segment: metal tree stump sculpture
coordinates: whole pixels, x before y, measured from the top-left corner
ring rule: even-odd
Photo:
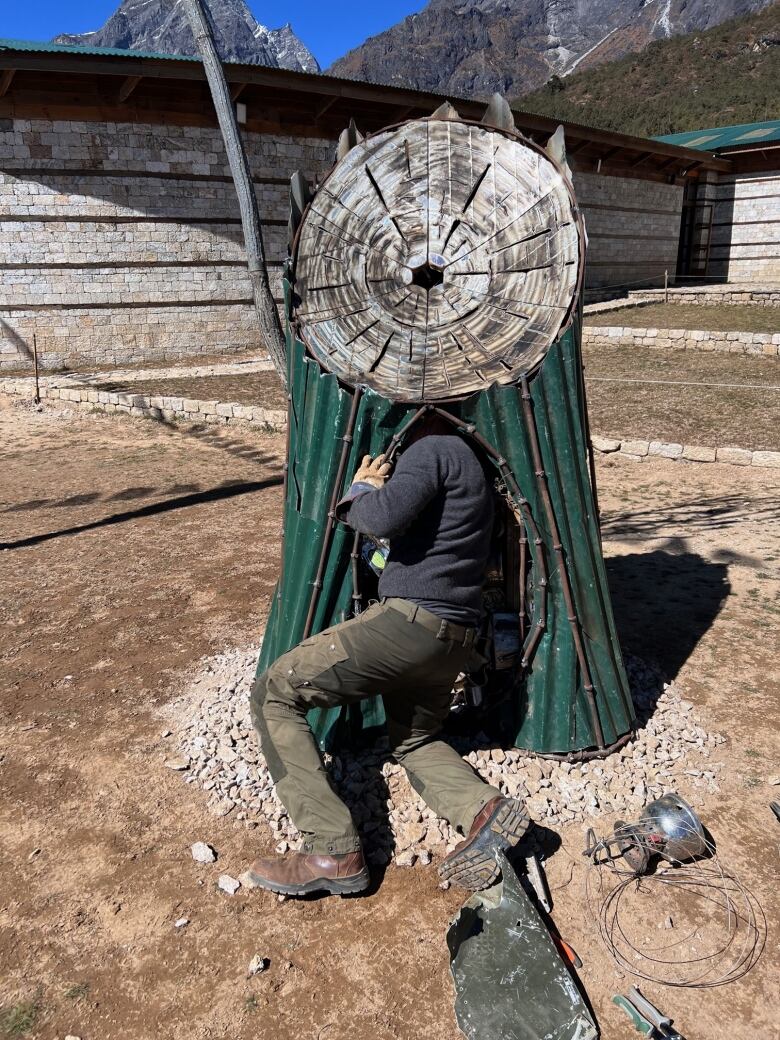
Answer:
[[[502,499],[484,600],[494,653],[485,676],[467,689],[467,703],[496,720],[506,740],[539,753],[585,757],[605,753],[630,737],[634,717],[613,620],[601,551],[581,365],[579,299],[584,260],[584,231],[566,166],[560,129],[544,150],[517,134],[508,105],[496,95],[480,124],[462,120],[448,103],[427,119],[404,123],[364,139],[352,123],[341,135],[336,164],[314,194],[298,173],[291,179],[291,254],[284,272],[290,397],[283,567],[263,647],[260,668],[313,632],[360,612],[376,585],[362,559],[360,538],[335,521],[335,506],[362,454],[383,451],[394,457],[414,423],[432,409],[472,442],[495,472],[496,494]],[[342,722],[367,730],[384,720],[376,700],[358,710],[317,712],[311,720],[323,744],[343,738]]]

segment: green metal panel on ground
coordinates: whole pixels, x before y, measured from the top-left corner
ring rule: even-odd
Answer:
[[[364,140],[352,127],[342,135],[338,162],[314,196],[293,177],[293,225],[299,228],[284,280],[289,392],[288,464],[285,487],[283,562],[259,661],[259,671],[311,633],[348,619],[365,605],[370,586],[360,587],[359,546],[351,529],[335,521],[333,511],[364,455],[397,450],[408,425],[433,409],[467,438],[494,472],[497,497],[503,500],[500,581],[497,605],[486,607],[491,625],[503,610],[520,636],[521,652],[508,672],[494,658],[485,689],[493,690],[501,741],[542,754],[603,754],[632,734],[634,713],[615,628],[601,548],[589,449],[580,346],[581,330],[579,306],[584,236],[565,163],[508,127],[508,109],[492,102],[482,125],[467,122],[446,106],[428,120],[412,121]],[[357,709],[312,713],[310,720],[323,748],[340,744],[356,731],[370,732],[384,721],[381,701],[372,698]]]

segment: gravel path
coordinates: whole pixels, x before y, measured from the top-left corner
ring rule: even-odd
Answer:
[[[635,741],[606,759],[580,765],[531,757],[519,749],[490,747],[479,740],[455,744],[480,775],[507,794],[526,798],[533,819],[554,826],[617,812],[634,819],[644,805],[667,790],[683,787],[696,804],[696,788],[716,792],[721,764],[710,757],[725,738],[703,730],[690,703],[638,658],[627,658],[627,668],[641,725]],[[199,785],[209,796],[208,809],[220,817],[232,813],[248,827],[269,825],[281,854],[293,846],[299,835],[277,797],[249,718],[249,691],[259,651],[255,648],[231,649],[204,661],[186,684],[184,695],[168,707],[179,757],[167,760],[182,771],[186,782]],[[360,828],[370,863],[409,866],[443,856],[461,837],[444,821],[436,818],[411,788],[402,768],[394,763],[382,741],[369,750],[325,759],[334,782]]]

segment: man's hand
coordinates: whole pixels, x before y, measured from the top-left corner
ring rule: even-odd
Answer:
[[[379,454],[373,461],[370,455],[365,455],[360,466],[353,476],[353,484],[359,482],[367,483],[377,488],[381,488],[384,484],[388,477],[391,469],[391,464],[385,461],[385,454]]]

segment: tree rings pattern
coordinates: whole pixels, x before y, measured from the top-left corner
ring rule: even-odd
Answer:
[[[331,171],[304,214],[295,255],[295,316],[302,337],[315,359],[349,385],[368,385],[389,399],[410,403],[461,397],[496,383],[513,383],[538,365],[566,319],[578,288],[581,257],[580,227],[570,186],[550,159],[515,136],[461,121],[429,119],[410,122],[359,142]]]

